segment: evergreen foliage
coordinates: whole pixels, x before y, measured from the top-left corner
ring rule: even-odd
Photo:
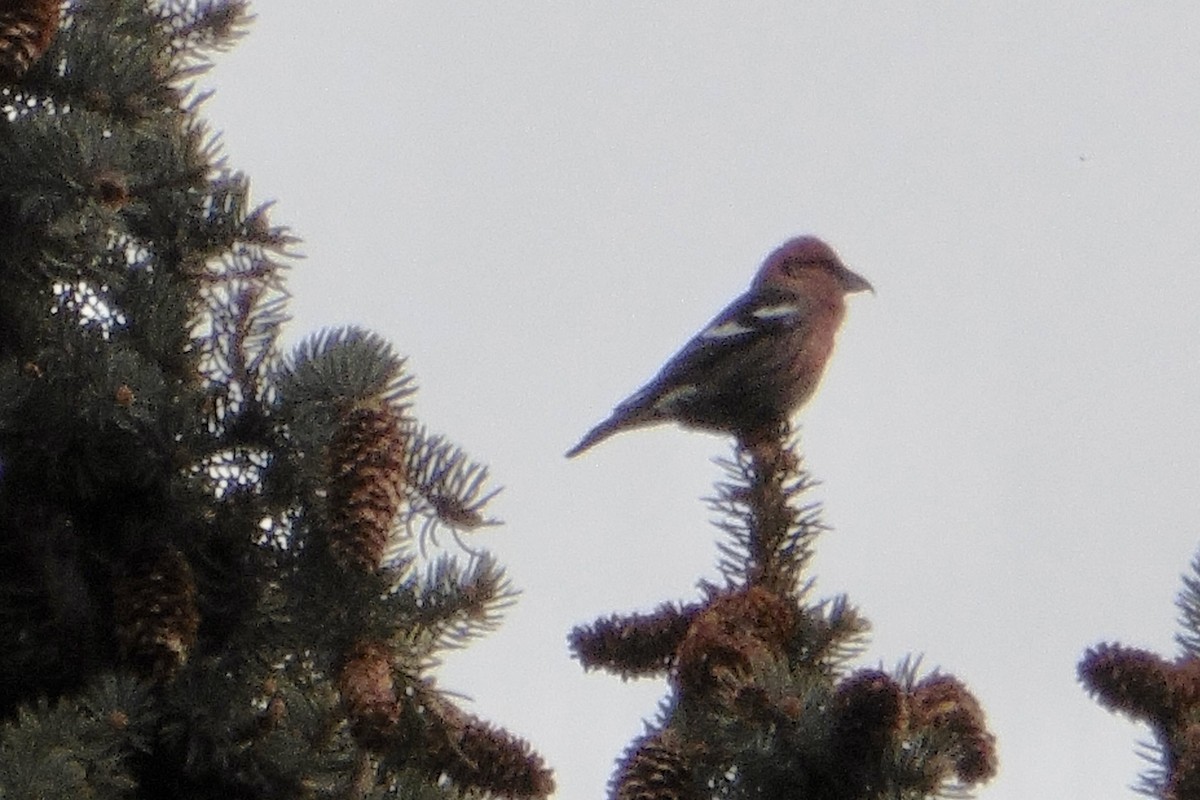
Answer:
[[[571,646],[585,668],[603,668],[624,678],[666,674],[671,689],[656,720],[622,755],[609,790],[613,800],[714,800],[718,798],[798,797],[808,800],[909,800],[965,790],[989,779],[996,770],[995,747],[979,703],[957,678],[935,672],[922,677],[906,662],[893,675],[878,669],[848,667],[860,650],[868,625],[845,597],[813,601],[806,571],[816,537],[824,528],[816,505],[802,501],[812,482],[785,430],[778,441],[737,444],[733,457],[722,463],[727,475],[710,501],[722,533],[719,563],[723,585],[703,585],[700,600],[688,604],[665,603],[650,614],[613,615],[572,631]]]
[[[0,4],[0,452],[0,796],[7,798],[544,797],[554,788],[549,771],[524,741],[457,708],[430,675],[439,653],[491,630],[514,593],[498,564],[483,550],[425,555],[426,540],[487,525],[488,471],[412,417],[413,382],[401,358],[378,336],[352,328],[315,334],[288,356],[277,344],[285,317],[284,267],[293,239],[249,201],[247,179],[226,166],[197,112],[204,98],[190,82],[244,31],[249,16],[242,0],[76,0],[60,11],[58,2],[15,0]]]
[[[1189,800],[1200,796],[1200,559],[1200,554],[1192,560],[1190,575],[1184,576],[1177,603],[1180,613],[1180,630],[1176,637],[1180,653],[1171,661],[1148,651],[1115,643],[1098,645],[1088,650],[1079,665],[1079,676],[1085,687],[1102,706],[1148,724],[1156,739],[1144,752],[1151,765],[1142,775],[1136,789],[1145,794],[1163,800]]]

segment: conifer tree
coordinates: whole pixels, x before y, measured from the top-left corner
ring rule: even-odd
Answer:
[[[1102,706],[1148,724],[1156,740],[1146,754],[1153,764],[1142,776],[1136,788],[1142,793],[1164,800],[1191,800],[1200,796],[1200,559],[1199,555],[1192,560],[1190,575],[1185,576],[1177,602],[1180,613],[1180,630],[1176,637],[1180,654],[1170,660],[1145,650],[1114,643],[1100,644],[1088,650],[1078,666],[1079,677],[1086,689]]]
[[[197,113],[204,97],[192,82],[245,28],[249,16],[243,0],[75,0],[0,0],[0,473],[0,798],[545,797],[554,788],[548,769],[523,740],[458,708],[431,676],[439,652],[492,629],[514,593],[498,563],[483,550],[460,551],[445,543],[489,522],[486,505],[493,494],[487,470],[445,439],[427,432],[411,413],[415,383],[388,342],[354,327],[314,334],[289,355],[278,346],[287,297],[283,277],[292,238],[249,202],[247,178],[227,167]]]
[[[990,778],[996,770],[995,745],[978,702],[959,679],[937,671],[921,676],[909,660],[892,673],[876,668],[849,668],[849,662],[860,650],[868,624],[844,596],[814,602],[807,570],[816,537],[823,529],[819,507],[802,499],[813,483],[797,456],[797,444],[783,430],[778,441],[736,444],[733,457],[723,462],[726,477],[710,501],[722,533],[719,585],[702,584],[700,599],[688,603],[666,602],[652,613],[613,615],[572,631],[571,646],[585,668],[604,668],[624,678],[666,674],[670,689],[655,722],[631,744],[620,759],[609,789],[612,800],[711,800],[717,798],[804,798],[808,800],[914,800],[974,786]]]

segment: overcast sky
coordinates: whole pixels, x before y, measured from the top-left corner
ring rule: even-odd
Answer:
[[[584,673],[566,652],[566,632],[603,615],[696,598],[696,580],[715,575],[717,533],[703,504],[729,446],[722,438],[667,427],[625,434],[570,462],[561,454],[746,285],[764,254],[790,235],[820,234],[878,290],[855,298],[822,390],[803,412],[803,448],[831,531],[818,544],[817,595],[848,594],[875,626],[865,665],[893,665],[910,652],[968,682],[999,738],[1001,775],[978,795],[985,800],[1043,797],[1131,798],[1146,730],[1100,710],[1075,683],[1075,665],[1088,646],[1110,639],[1175,655],[1175,596],[1200,534],[1200,7],[1193,2],[578,2],[361,2],[317,13],[294,0],[256,0],[257,24],[204,81],[219,91],[206,109],[233,166],[250,174],[257,199],[278,201],[272,218],[305,239],[292,278],[291,342],[319,327],[356,322],[383,333],[405,354],[421,385],[416,414],[485,462],[505,489],[492,508],[508,524],[481,535],[525,593],[499,632],[448,659],[441,684],[472,696],[471,710],[530,739],[555,768],[563,800],[602,797],[614,760],[654,713],[665,685]]]

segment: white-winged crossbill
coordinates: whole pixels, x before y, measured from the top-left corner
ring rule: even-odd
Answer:
[[[845,310],[844,295],[874,289],[868,281],[845,267],[831,247],[816,237],[802,236],[785,242],[768,256],[746,292],[735,300],[682,348],[649,383],[615,408],[611,416],[587,433],[566,455],[571,458],[619,431],[673,421],[685,427],[732,433],[746,444],[778,435],[793,412],[810,398],[819,384]]]

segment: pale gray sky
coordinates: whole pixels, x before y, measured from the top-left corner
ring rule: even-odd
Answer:
[[[524,594],[499,632],[449,659],[441,683],[475,698],[471,710],[530,739],[555,767],[563,800],[602,797],[615,758],[654,713],[664,685],[583,673],[564,647],[569,628],[615,611],[647,610],[665,599],[694,599],[697,579],[714,576],[716,532],[703,505],[728,444],[717,437],[665,428],[622,435],[570,463],[561,454],[744,287],[764,254],[791,234],[818,233],[878,288],[877,296],[856,296],[823,390],[802,415],[805,452],[832,532],[818,543],[818,594],[848,593],[876,626],[864,665],[893,665],[909,652],[964,679],[982,701],[1000,741],[1001,775],[978,795],[985,800],[1049,797],[1130,798],[1145,730],[1101,711],[1075,683],[1075,665],[1087,646],[1112,639],[1174,655],[1175,595],[1200,533],[1200,7],[1193,2],[833,3],[365,2],[317,13],[294,0],[257,0],[253,32],[204,82],[219,90],[207,109],[233,165],[250,173],[258,200],[279,199],[273,216],[306,240],[292,277],[292,340],[321,326],[360,322],[392,339],[421,383],[417,415],[488,464],[506,489],[492,507],[508,524],[479,540],[497,553]]]

